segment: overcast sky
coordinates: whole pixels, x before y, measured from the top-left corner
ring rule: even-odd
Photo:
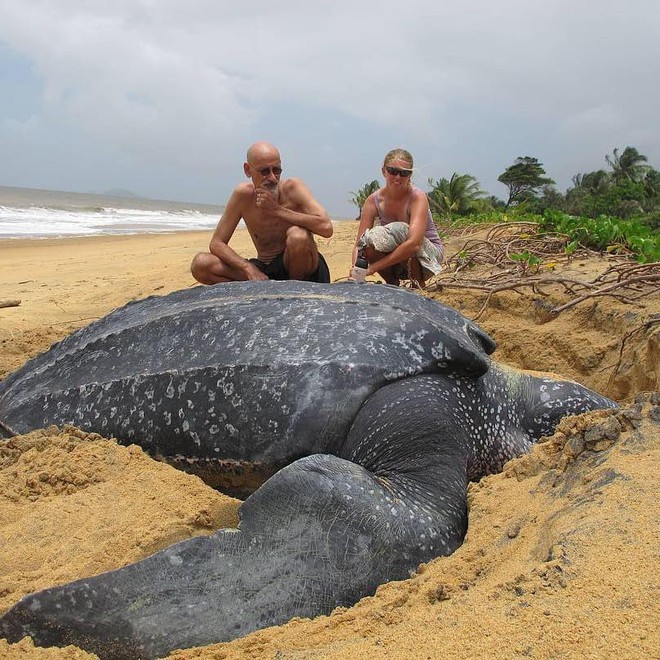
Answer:
[[[417,184],[427,191],[427,178],[450,177],[453,172],[473,174],[486,191],[505,199],[507,191],[496,179],[520,155],[536,156],[563,192],[574,174],[607,167],[604,154],[633,145],[660,170],[660,5],[654,0],[464,0],[450,3],[433,0],[318,0],[241,1],[211,0],[0,0],[0,185],[87,192],[126,189],[146,197],[223,204],[240,179],[247,145],[264,138],[280,147],[286,176],[301,176],[333,217],[353,217],[357,209],[348,202],[351,191],[380,176],[383,155],[399,145],[414,153]]]

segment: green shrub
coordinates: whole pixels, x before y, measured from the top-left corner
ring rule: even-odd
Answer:
[[[571,215],[555,210],[548,210],[544,213],[541,225],[541,230],[547,232],[555,232],[567,235],[571,241],[576,241],[584,247],[604,252],[614,252],[628,250],[632,252],[639,263],[647,263],[660,261],[660,234],[652,229],[643,219],[638,217],[625,220],[621,218],[602,215],[594,219]]]
[[[579,246],[605,253],[623,253],[631,252],[639,263],[650,263],[660,261],[660,233],[657,228],[660,223],[660,211],[626,219],[605,215],[594,218],[573,215],[554,209],[546,209],[542,215],[528,212],[520,206],[504,211],[492,210],[467,216],[452,216],[435,219],[441,235],[447,235],[452,229],[473,226],[496,224],[508,222],[533,222],[538,224],[540,233],[556,233],[566,235],[569,241],[565,249],[566,254],[574,252]]]

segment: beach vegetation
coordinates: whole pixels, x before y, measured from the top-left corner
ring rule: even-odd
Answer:
[[[611,216],[602,215],[594,219],[581,216],[575,216],[556,210],[547,210],[540,219],[540,231],[558,233],[567,236],[572,244],[580,245],[586,248],[609,254],[632,254],[639,263],[647,263],[660,262],[660,232],[654,230],[640,217],[627,219]]]
[[[449,179],[429,180],[429,201],[440,234],[446,236],[474,225],[494,225],[502,223],[531,223],[537,225],[537,232],[565,237],[564,253],[568,256],[583,248],[610,254],[627,255],[642,263],[660,262],[660,173],[637,148],[628,146],[621,150],[616,148],[604,158],[606,167],[573,175],[571,186],[562,194],[537,159],[529,156],[519,158],[497,179],[510,189],[507,202],[482,191],[476,179],[470,175],[454,175]],[[535,267],[521,251],[515,259]]]
[[[614,148],[612,156],[606,155],[606,162],[612,167],[612,178],[617,184],[626,181],[637,182],[643,179],[649,167],[647,163],[648,159],[645,155],[639,153],[635,147],[627,146],[620,154],[617,148]]]

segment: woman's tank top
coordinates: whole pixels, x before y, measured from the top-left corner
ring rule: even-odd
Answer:
[[[410,220],[410,209],[415,191],[423,192],[417,187],[412,187],[409,199],[405,211],[405,219],[395,218],[387,218],[382,211],[381,204],[380,191],[376,192],[374,196],[374,200],[378,216],[378,224],[382,225],[386,225],[397,221],[409,224]],[[425,232],[425,237],[429,239],[434,244],[442,248],[443,244],[441,240],[429,209],[427,217],[427,226]]]

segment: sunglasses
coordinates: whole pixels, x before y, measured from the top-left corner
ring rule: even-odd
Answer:
[[[413,171],[410,169],[401,169],[394,167],[389,166],[385,166],[386,171],[392,176],[396,176],[398,175],[402,177],[406,178],[411,176]]]
[[[280,176],[283,170],[278,165],[274,167],[267,167],[258,169],[259,174],[264,177],[268,176],[272,172],[276,176]]]

